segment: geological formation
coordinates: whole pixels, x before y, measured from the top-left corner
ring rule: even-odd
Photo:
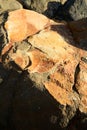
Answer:
[[[77,109],[78,110],[82,113],[83,113],[87,114],[87,52],[87,48],[79,45],[83,43],[87,42],[87,37],[80,35],[81,31],[85,33],[86,35],[87,31],[87,28],[84,27],[84,22],[86,27],[87,25],[87,19],[77,21],[68,23],[58,21],[56,22],[48,18],[41,14],[39,14],[33,11],[23,9],[19,9],[8,13],[8,17],[6,22],[4,23],[4,27],[6,31],[6,35],[8,43],[3,46],[1,54],[2,58],[2,63],[4,59],[4,63],[8,64],[12,61],[13,61],[23,70],[27,70],[29,74],[30,79],[37,84],[36,85],[36,86],[40,85],[40,89],[44,87],[55,100],[60,107],[61,105],[60,109],[63,119],[59,122],[63,122],[62,125],[66,126],[68,122],[72,119],[76,113]],[[78,28],[78,23],[80,23],[79,27]],[[79,31],[80,24],[81,26],[81,27]],[[38,76],[38,80],[37,82],[37,78]]]

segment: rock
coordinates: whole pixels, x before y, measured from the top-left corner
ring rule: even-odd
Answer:
[[[27,68],[28,68],[29,72],[35,73],[36,72],[42,73],[45,72],[49,71],[54,66],[54,62],[51,60],[47,59],[45,54],[44,54],[38,50],[35,50],[27,52],[27,54],[22,52],[24,51],[23,50],[21,51],[22,50],[17,50],[16,52],[10,55],[10,56],[14,62],[18,65],[19,65],[19,67],[23,69],[23,70]]]
[[[18,1],[14,0],[0,0],[0,10],[7,11],[5,10],[13,11],[11,10],[21,9],[22,7],[22,6]]]
[[[87,62],[81,61],[79,67],[80,70],[79,71],[77,78],[76,84],[76,88],[78,92],[81,99],[80,105],[79,108],[82,113],[87,113]]]
[[[67,58],[72,59],[71,56],[75,54],[73,46],[70,45],[73,44],[74,44],[73,38],[72,38],[71,34],[68,29],[66,23],[60,23],[62,22],[57,23],[52,21],[50,23],[50,27],[33,36],[28,39],[28,40],[34,47],[38,48],[49,56],[49,57],[54,59],[55,60],[61,59],[60,60],[61,63],[62,59],[66,59],[66,57],[69,57]],[[68,55],[70,53],[70,58]],[[65,30],[67,31],[64,31]]]
[[[76,88],[78,92],[81,99],[80,105],[79,108],[82,113],[87,113],[87,106],[86,108],[87,104],[87,92],[86,94],[87,88],[87,43],[86,45],[87,41],[87,27],[86,29],[87,25],[87,18],[82,19],[77,21],[74,21],[69,23],[69,26],[72,32],[73,36],[77,43],[77,47],[81,48],[78,50],[78,51],[80,58],[81,56],[81,61],[80,61],[77,75],[76,82]]]
[[[29,36],[34,34],[47,27],[48,25],[49,27],[49,19],[43,15],[42,15],[30,10],[20,9],[9,13],[9,16],[7,22],[5,24],[5,29],[7,30],[9,42],[14,42],[21,41],[25,39]],[[22,30],[24,31],[21,31]]]
[[[87,80],[87,50],[83,48],[79,45],[79,39],[78,42],[78,47],[75,38],[77,39],[79,35],[75,35],[76,31],[79,34],[85,30],[86,32],[86,28],[82,25],[86,25],[86,21],[77,21],[69,23],[59,21],[55,22],[51,20],[44,16],[32,11],[21,9],[22,10],[17,10],[10,13],[7,21],[5,24],[5,28],[8,34],[9,43],[4,46],[6,47],[2,49],[3,54],[2,57],[4,64],[8,64],[15,63],[12,65],[13,69],[15,64],[25,72],[27,73],[28,82],[25,86],[26,78],[22,77],[18,79],[17,89],[19,85],[19,90],[15,91],[16,95],[14,97],[14,101],[12,101],[12,119],[13,124],[16,124],[16,127],[19,128],[22,126],[23,130],[27,127],[28,121],[31,123],[30,127],[37,129],[41,129],[40,125],[41,119],[46,122],[41,124],[47,124],[48,118],[51,125],[57,124],[57,129],[59,125],[62,127],[66,127],[70,121],[77,114],[78,108],[81,115],[83,112],[86,116],[87,112],[87,99],[86,101],[87,95]],[[27,22],[25,21],[31,12],[37,16],[32,21],[32,18],[27,20],[31,26],[30,30],[28,29]],[[23,21],[17,23],[17,27],[15,30],[16,23],[15,19],[12,18],[17,17],[17,22],[19,22],[19,16],[22,17],[21,14],[23,15]],[[40,19],[40,25],[37,24],[38,16]],[[19,36],[16,34],[20,34],[21,31],[24,34]],[[10,16],[12,19],[12,25],[11,25],[10,20]],[[9,31],[9,27],[13,26],[14,24],[14,28],[11,27]],[[80,24],[82,27],[76,26]],[[20,25],[20,29],[16,32],[19,27]],[[49,105],[50,101],[53,104]],[[15,12],[18,14],[14,16]],[[24,28],[25,24],[26,26],[25,30]],[[18,70],[16,67],[16,73]],[[45,114],[43,111],[44,108]],[[12,36],[10,35],[12,32]],[[13,81],[15,81],[14,79],[13,77]],[[43,129],[47,129],[47,127]],[[26,89],[28,90],[24,91]],[[33,33],[32,31],[33,28]],[[79,37],[80,39],[80,34]],[[48,99],[49,96],[49,101]]]
[[[39,32],[38,33],[31,36],[27,39],[29,48],[26,50],[25,48],[21,49],[20,44],[21,46],[21,42],[19,43],[20,42],[13,43],[13,47],[9,50],[8,55],[20,68],[24,70],[26,69],[29,73],[29,78],[38,85],[35,86],[41,86],[41,87],[38,88],[43,88],[42,86],[44,86],[46,90],[50,93],[52,98],[55,99],[56,102],[62,106],[60,111],[62,111],[62,112],[61,116],[64,117],[60,119],[59,122],[61,122],[61,126],[64,127],[68,124],[69,120],[74,116],[79,106],[79,102],[80,100],[78,94],[73,90],[75,76],[76,68],[80,59],[79,60],[79,55],[77,55],[77,50],[74,46],[75,42],[73,40],[71,33],[68,28],[67,24],[63,22],[55,22],[51,20],[50,19],[50,23],[48,27],[46,28],[44,28]],[[70,110],[67,116],[67,106],[68,106]],[[10,63],[10,59],[8,57],[9,61]],[[37,78],[38,76],[38,80],[37,82]],[[15,52],[14,50],[15,48]]]
[[[60,2],[63,4],[68,0],[33,0],[35,1],[29,0],[18,0],[24,7],[25,8],[34,10],[40,13],[42,13],[47,10],[48,4],[48,3],[53,2],[54,4],[54,1],[57,5],[59,1]],[[37,7],[37,5],[38,5],[38,6]]]
[[[86,50],[87,50],[87,43],[86,45],[87,41],[87,18],[86,18],[76,21],[69,22],[69,28],[70,28],[74,38],[77,43],[77,46],[82,49],[82,48]]]
[[[86,14],[87,10],[87,1],[85,0],[74,0],[72,5],[71,6],[70,8],[69,6],[69,12],[71,16],[73,19],[74,20],[78,20],[84,18],[86,18],[87,16],[87,12]]]

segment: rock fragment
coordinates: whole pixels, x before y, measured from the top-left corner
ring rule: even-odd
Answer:
[[[22,6],[18,1],[14,0],[0,0],[0,9],[4,10],[2,11],[8,11],[6,10],[13,11],[11,10],[21,9],[22,7]]]
[[[69,13],[74,20],[79,20],[83,18],[86,18],[87,16],[87,12],[86,14],[87,10],[87,1],[85,0],[75,0],[70,2],[72,2],[72,4],[69,8]]]
[[[79,66],[80,68],[79,67],[80,70],[78,74],[76,84],[76,88],[79,94],[81,100],[79,108],[81,112],[86,113],[87,113],[87,63],[86,63],[82,61],[81,61]]]
[[[18,10],[16,10],[9,13],[9,16],[7,22],[5,24],[5,29],[7,30],[8,38],[9,42],[16,42],[21,41],[27,38],[27,37],[32,35],[47,27],[48,25],[49,27],[49,19],[43,15],[30,10],[20,9]]]
[[[33,45],[31,46],[36,46],[34,47],[38,48],[48,55],[51,59],[51,57],[55,60],[59,60],[59,58],[61,62],[63,58],[64,61],[67,58],[65,57],[70,58],[73,57],[71,56],[75,54],[75,48],[73,48],[72,44],[74,44],[74,42],[70,32],[69,31],[66,24],[64,23],[58,22],[60,23],[56,23],[52,21],[51,20],[49,28],[46,29],[40,32],[40,33],[33,36],[28,39],[28,41]],[[68,55],[70,52],[70,57]]]

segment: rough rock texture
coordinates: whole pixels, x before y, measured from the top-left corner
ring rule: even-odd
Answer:
[[[14,0],[0,0],[0,11],[7,11],[5,10],[13,11],[11,10],[21,9],[22,7],[22,6],[18,1]]]
[[[79,51],[79,54],[81,58],[81,60],[79,64],[79,66],[76,82],[76,88],[80,96],[81,100],[79,108],[81,112],[86,113],[87,113],[87,92],[86,94],[87,90],[87,43],[86,45],[87,41],[87,27],[86,29],[87,25],[87,19],[85,18],[81,20],[77,20],[79,21],[77,22],[74,21],[69,23],[69,26],[71,30],[75,40],[76,40],[77,44],[75,45],[81,49],[77,50]],[[82,49],[84,50],[81,50]]]
[[[86,51],[87,49],[87,43],[86,45],[87,41],[87,18],[85,18],[78,21],[78,22],[74,22],[74,21],[69,23],[69,28],[71,29],[73,36],[75,40],[78,44],[77,43],[78,47],[85,49]],[[77,23],[79,22],[79,24]]]
[[[64,5],[67,0],[32,0],[34,1],[30,0],[18,0],[23,6],[25,9],[30,9],[40,13],[42,13],[48,17],[50,18],[54,18],[57,13],[58,11],[59,13],[59,7],[63,5]]]
[[[86,14],[87,10],[87,1],[85,0],[71,0],[73,1],[73,5],[72,3],[71,7],[69,7],[69,12],[71,16],[74,20],[78,20],[84,18],[86,18],[87,16],[87,12]]]
[[[47,10],[48,3],[53,2],[55,2],[57,5],[57,2],[61,2],[63,4],[68,0],[33,0],[35,1],[29,0],[18,0],[24,7],[30,9],[30,8],[40,13],[42,13],[46,10]],[[38,5],[38,6],[37,7],[37,5]]]
[[[59,21],[55,22],[51,20],[49,20],[45,17],[51,23],[45,28],[41,28],[38,33],[36,32],[31,36],[25,39],[25,37],[22,37],[21,42],[17,42],[17,37],[14,37],[14,40],[7,44],[5,44],[2,40],[0,45],[1,49],[0,74],[0,92],[1,96],[0,101],[1,105],[0,110],[0,119],[1,129],[11,129],[22,130],[26,129],[39,130],[48,129],[53,130],[61,130],[64,126],[66,130],[71,129],[76,129],[72,127],[73,123],[69,128],[66,127],[69,123],[76,115],[84,120],[86,129],[87,107],[87,92],[86,94],[87,86],[87,49],[80,45],[80,40],[74,41],[74,39],[77,39],[80,34],[81,31],[84,31],[84,23],[86,24],[85,20],[68,23]],[[4,27],[6,27],[7,21],[9,26],[16,24],[14,20],[10,23],[8,18],[5,22]],[[13,31],[15,30],[7,31],[6,39],[10,41],[9,35],[15,32]],[[0,38],[3,40],[2,34],[5,30],[1,28],[1,33]],[[80,32],[77,25],[77,23],[82,25]],[[77,124],[77,128],[81,129],[85,127],[78,127],[78,120],[76,120]],[[3,68],[2,64],[9,69],[7,70]],[[81,40],[85,39],[85,37],[81,37]],[[21,36],[22,31],[19,31],[20,35]],[[41,18],[39,22],[43,22]],[[78,35],[74,35],[77,31]],[[17,10],[18,13],[21,10]],[[42,25],[46,23],[44,21]],[[82,45],[86,43],[82,42]],[[6,83],[8,78],[8,84]],[[42,17],[39,13],[38,15]],[[3,24],[0,25],[3,27]],[[31,18],[30,21],[31,23]],[[31,32],[32,34],[32,29]],[[78,113],[79,110],[79,115]]]
[[[87,113],[87,63],[86,63],[82,61],[81,61],[79,65],[79,69],[80,69],[78,74],[76,84],[76,88],[80,96],[81,101],[80,104],[79,108],[81,112],[86,113]]]
[[[45,28],[49,25],[49,19],[44,16],[37,13],[33,11],[29,10],[19,9],[21,10],[17,10],[9,13],[8,16],[9,14],[8,20],[5,24],[5,29],[7,30],[9,42],[15,42],[22,41],[22,40],[27,38],[27,37],[36,33]],[[24,31],[21,31],[22,30]]]

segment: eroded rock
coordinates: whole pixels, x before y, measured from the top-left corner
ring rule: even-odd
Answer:
[[[82,48],[86,50],[87,50],[87,43],[86,45],[87,41],[87,18],[83,18],[85,19],[81,19],[77,21],[73,21],[69,23],[69,28],[70,28],[74,38],[77,43],[77,46],[82,49]],[[79,23],[79,24],[78,25],[78,23]]]
[[[87,113],[87,63],[86,63],[83,61],[81,61],[79,66],[80,68],[78,69],[80,69],[78,74],[76,84],[76,88],[80,96],[81,101],[80,104],[79,108],[81,112],[86,113]]]
[[[57,5],[59,1],[60,2],[63,4],[68,0],[33,0],[35,1],[29,0],[18,0],[21,4],[22,2],[22,4],[25,8],[34,10],[40,13],[42,13],[47,10],[48,6],[49,3],[52,2],[54,3],[54,1]],[[38,6],[37,7],[37,5],[38,5]],[[55,7],[54,6],[54,8],[55,8]]]
[[[9,62],[13,61],[23,70],[27,70],[29,74],[29,78],[38,86],[37,84],[40,84],[41,88],[44,86],[51,98],[57,103],[58,107],[60,110],[59,112],[61,116],[61,126],[63,127],[67,126],[67,125],[71,119],[75,116],[77,110],[79,109],[80,112],[87,113],[87,107],[86,109],[87,101],[86,99],[87,97],[86,91],[87,87],[87,72],[86,74],[87,66],[87,52],[85,47],[85,49],[80,47],[79,44],[79,39],[78,42],[78,46],[76,45],[77,41],[75,43],[74,39],[79,37],[74,33],[76,32],[80,34],[81,30],[85,30],[84,26],[79,29],[77,25],[80,21],[73,22],[68,25],[67,23],[63,22],[58,22],[60,21],[55,22],[49,19],[44,16],[32,11],[21,9],[22,10],[17,10],[13,12],[10,12],[9,15],[7,22],[5,23],[5,27],[7,30],[9,42],[3,49],[2,52],[2,57],[6,55],[5,60],[5,62]],[[18,19],[19,15],[24,20],[19,23],[20,19]],[[38,24],[38,16],[39,16],[40,24]],[[20,25],[26,25],[25,27]],[[84,36],[80,38],[84,39]],[[15,12],[17,14],[14,16]],[[19,36],[20,32],[22,32],[21,35],[20,34]],[[17,18],[15,21],[15,17]],[[24,30],[23,32],[20,30]],[[83,25],[82,23],[79,24]],[[31,18],[33,17],[34,19]]]
[[[10,11],[23,8],[22,6],[18,1],[14,0],[0,0],[0,11],[3,10],[4,11],[9,10]]]
[[[71,16],[74,20],[78,20],[84,18],[86,18],[87,16],[87,12],[86,14],[87,10],[87,1],[85,0],[74,0],[73,3],[69,9],[69,12]]]
[[[45,28],[49,25],[49,19],[46,17],[42,15],[30,10],[20,9],[9,13],[9,16],[7,22],[5,24],[5,28],[7,31],[9,42],[16,42],[21,41],[25,39],[29,36],[34,34]]]

